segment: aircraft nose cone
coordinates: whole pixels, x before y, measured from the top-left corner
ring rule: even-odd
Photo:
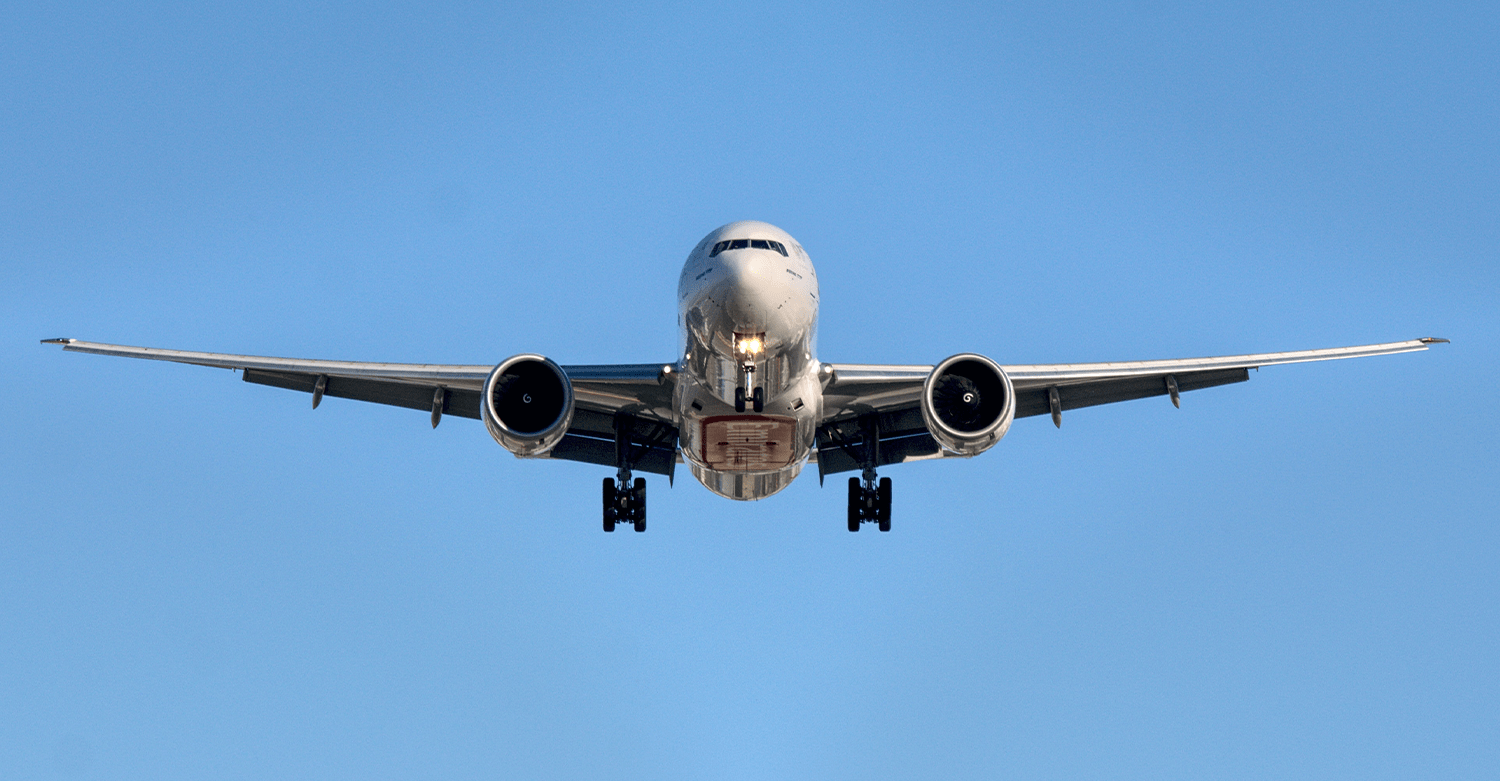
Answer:
[[[763,330],[770,314],[776,306],[775,276],[771,272],[773,265],[767,259],[752,258],[748,259],[735,259],[726,265],[726,287],[724,301],[725,312],[740,329]]]

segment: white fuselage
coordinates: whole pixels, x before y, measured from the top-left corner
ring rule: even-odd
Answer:
[[[812,450],[822,406],[820,365],[814,356],[819,286],[810,260],[800,245],[784,231],[763,222],[735,222],[711,232],[692,250],[684,266],[679,285],[679,326],[682,336],[682,361],[674,401],[679,421],[681,452],[696,478],[713,492],[733,499],[759,499],[776,493],[798,475]],[[757,389],[761,397],[761,412],[753,411]],[[745,400],[742,411],[737,411],[737,390]]]

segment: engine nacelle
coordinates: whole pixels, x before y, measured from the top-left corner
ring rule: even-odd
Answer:
[[[971,456],[984,452],[998,442],[1009,429],[1015,417],[1015,392],[1011,380],[999,366],[988,358],[975,354],[959,354],[939,363],[924,382],[920,408],[925,423],[930,433],[941,446],[960,455]]]
[[[574,397],[569,379],[558,364],[540,355],[524,354],[508,358],[492,371],[484,383],[481,402],[482,419],[493,438],[516,456],[536,456],[544,454],[558,444],[569,428],[574,414]]]

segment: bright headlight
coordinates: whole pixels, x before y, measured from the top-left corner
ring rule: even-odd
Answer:
[[[735,350],[740,353],[747,356],[756,356],[762,353],[765,347],[763,334],[735,334]]]

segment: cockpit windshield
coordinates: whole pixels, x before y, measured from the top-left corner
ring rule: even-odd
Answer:
[[[732,239],[718,242],[711,251],[710,257],[715,257],[725,250],[754,249],[761,249],[779,252],[783,256],[789,256],[784,245],[777,241],[760,239]]]

